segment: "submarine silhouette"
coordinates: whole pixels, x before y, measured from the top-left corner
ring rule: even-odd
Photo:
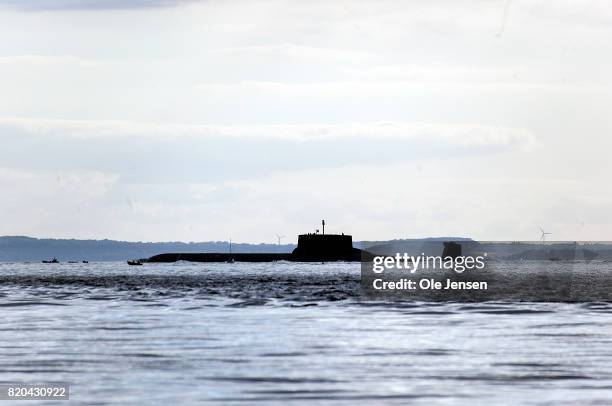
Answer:
[[[352,236],[341,234],[323,234],[315,233],[298,235],[298,246],[290,253],[163,253],[148,258],[145,262],[175,262],[179,261],[202,262],[267,262],[284,260],[289,261],[302,262],[361,261],[362,250],[352,246]]]

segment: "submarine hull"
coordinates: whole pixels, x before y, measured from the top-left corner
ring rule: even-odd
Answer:
[[[361,250],[352,247],[352,239],[351,235],[317,234],[306,234],[298,236],[298,246],[290,253],[175,253],[164,253],[149,258],[147,262],[167,263],[180,261],[201,262],[266,262],[281,261],[306,262],[323,262],[344,261],[357,262],[361,261]]]
[[[286,260],[290,260],[291,254],[275,253],[238,253],[234,254],[224,253],[164,253],[149,258],[146,262],[163,262],[167,263],[180,261],[199,262],[269,262]]]

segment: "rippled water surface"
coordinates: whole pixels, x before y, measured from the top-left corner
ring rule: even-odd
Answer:
[[[137,268],[118,263],[94,263],[86,264],[0,264],[0,372],[1,382],[43,383],[57,381],[70,383],[71,404],[193,404],[207,401],[227,404],[346,403],[439,405],[501,405],[506,404],[609,405],[612,401],[612,305],[605,303],[441,303],[372,301],[360,297],[359,264],[308,264],[286,263],[248,264],[149,264]]]

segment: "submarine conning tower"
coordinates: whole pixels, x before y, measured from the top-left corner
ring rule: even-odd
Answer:
[[[298,236],[298,245],[293,251],[290,258],[295,261],[359,261],[361,257],[361,250],[352,247],[352,236],[341,234],[321,234],[316,233],[312,234],[303,234]]]

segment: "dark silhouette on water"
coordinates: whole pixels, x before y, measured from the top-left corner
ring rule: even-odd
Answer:
[[[444,242],[444,247],[442,255],[442,258],[450,257],[454,259],[461,256],[462,254],[462,248],[461,244],[454,242]]]
[[[353,261],[357,262],[361,260],[362,250],[353,247],[352,236],[341,234],[324,234],[325,223],[323,219],[322,224],[323,234],[316,233],[299,235],[298,240],[298,246],[290,253],[191,253],[165,253],[150,257],[146,262],[174,262],[178,261],[205,262],[255,262],[288,261],[311,262],[346,261]]]
[[[56,264],[60,262],[59,261],[58,259],[54,257],[53,259],[49,261],[50,260],[43,260],[42,263],[49,264],[54,263],[52,264]]]
[[[298,245],[291,254],[290,260],[294,261],[313,262],[336,261],[361,261],[361,250],[353,247],[352,242],[352,236],[348,235],[326,234],[322,234],[306,234],[298,236]]]

